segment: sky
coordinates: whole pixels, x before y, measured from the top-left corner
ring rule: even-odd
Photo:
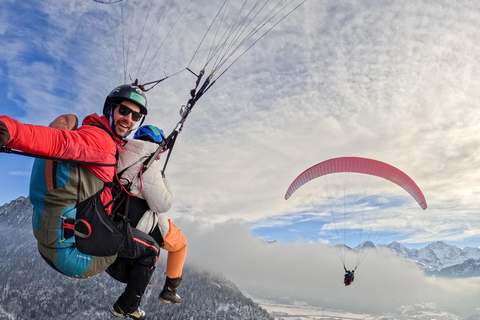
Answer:
[[[259,278],[271,273],[266,266],[287,262],[274,259],[299,261],[311,271],[302,274],[307,283],[324,259],[330,261],[315,281],[327,281],[323,275],[340,263],[322,252],[325,242],[347,242],[350,246],[361,241],[333,237],[340,228],[356,236],[361,228],[374,230],[372,239],[386,244],[395,240],[408,247],[417,248],[435,241],[442,241],[462,247],[478,247],[480,243],[479,192],[479,126],[480,70],[479,33],[480,4],[470,1],[338,1],[308,0],[259,40],[260,35],[299,3],[295,1],[230,56],[223,56],[228,61],[216,75],[220,77],[197,103],[186,121],[165,173],[174,191],[174,205],[168,214],[180,227],[209,244],[219,266],[225,266],[233,278],[263,283]],[[75,113],[81,121],[88,114],[101,112],[106,95],[118,84],[130,82],[138,77],[141,83],[169,77],[147,93],[150,108],[147,122],[170,132],[180,119],[179,110],[188,100],[198,74],[224,31],[237,7],[243,16],[249,10],[239,1],[232,1],[213,27],[209,27],[224,1],[196,1],[187,7],[188,1],[155,1],[153,5],[126,0],[110,5],[87,0],[5,0],[0,2],[0,96],[2,100],[0,112],[26,123],[47,125],[60,114]],[[324,160],[346,156],[365,157],[385,162],[406,172],[424,192],[428,207],[424,212],[405,191],[398,187],[353,176],[348,178],[348,194],[342,194],[345,179],[331,184],[341,190],[334,191],[317,179],[299,189],[289,200],[283,199],[288,186],[304,170]],[[0,153],[0,205],[28,194],[29,175],[33,159]],[[451,285],[424,278],[414,269],[404,267],[401,279],[415,279],[425,295]],[[265,267],[242,272],[222,260],[221,248],[250,261],[265,261]],[[352,208],[342,215],[348,223],[334,225],[328,206],[351,198]],[[268,276],[273,286],[288,286],[295,277],[285,270]],[[264,253],[261,240],[278,241],[279,252]],[[201,259],[191,245],[188,259],[212,267]],[[368,289],[379,295],[388,289],[379,289],[380,282],[370,281]],[[379,212],[379,218],[362,220],[359,210],[371,218],[370,212]],[[376,270],[364,278],[375,279],[385,272]],[[410,296],[407,288],[389,294]],[[455,294],[450,292],[435,301],[449,300]],[[239,245],[241,240],[251,244],[251,248]],[[305,295],[313,290],[302,286]],[[291,280],[277,283],[278,277]],[[206,68],[208,74],[215,59]],[[386,295],[393,301],[398,297]]]

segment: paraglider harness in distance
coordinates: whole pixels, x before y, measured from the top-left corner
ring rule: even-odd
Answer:
[[[353,270],[347,270],[344,264],[343,268],[344,266],[345,273],[344,278],[344,282],[345,286],[347,286],[351,284],[354,280],[354,274],[357,268],[356,266]]]

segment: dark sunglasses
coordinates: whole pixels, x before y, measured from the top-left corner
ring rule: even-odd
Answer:
[[[131,113],[132,115],[131,117],[133,121],[137,122],[138,121],[142,118],[143,114],[134,111],[128,107],[122,104],[118,104],[119,110],[120,115],[125,116],[126,116]]]

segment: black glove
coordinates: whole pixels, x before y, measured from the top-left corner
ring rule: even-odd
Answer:
[[[8,128],[4,122],[0,121],[0,147],[3,147],[7,145],[10,139],[10,134],[8,130]]]

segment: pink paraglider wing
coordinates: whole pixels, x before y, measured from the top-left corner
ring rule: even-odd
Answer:
[[[411,178],[403,172],[396,168],[386,163],[371,159],[356,157],[342,157],[324,161],[313,166],[306,170],[293,181],[289,187],[285,195],[286,200],[300,187],[311,180],[329,174],[344,172],[350,172],[367,174],[383,178],[392,182],[398,185],[410,194],[417,202],[424,211],[428,207],[424,196],[421,190]]]

